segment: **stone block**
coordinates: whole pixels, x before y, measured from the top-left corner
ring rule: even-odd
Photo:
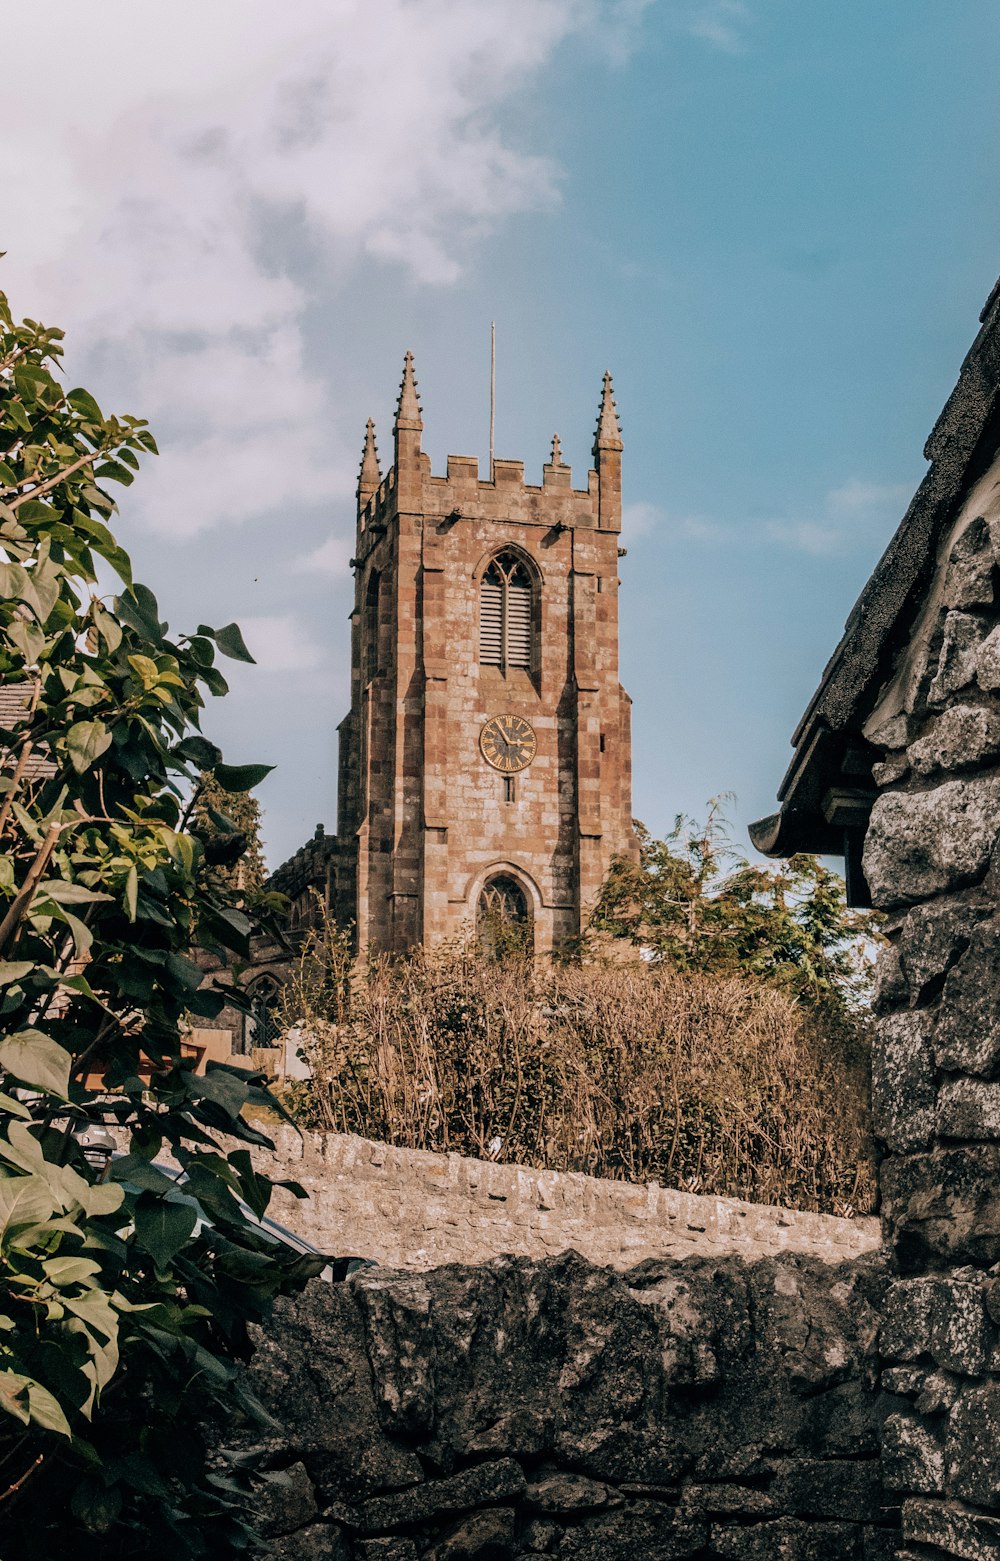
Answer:
[[[884,1301],[880,1342],[883,1355],[890,1359],[914,1360],[929,1355],[941,1368],[968,1376],[977,1376],[985,1370],[989,1358],[992,1339],[981,1286],[978,1281],[949,1278],[921,1278],[900,1281],[890,1286]]]
[[[254,1496],[255,1522],[261,1533],[267,1536],[286,1534],[309,1523],[318,1516],[318,1508],[312,1483],[303,1464],[297,1461],[284,1469],[264,1474]]]
[[[876,787],[880,790],[901,781],[909,772],[910,766],[906,753],[893,753],[885,761],[872,765],[872,777]]]
[[[945,703],[952,695],[968,686],[976,674],[975,653],[984,633],[979,618],[960,611],[950,611],[945,619],[941,645],[936,671],[927,694],[928,702],[933,705]]]
[[[968,949],[946,979],[942,992],[934,1039],[936,1061],[941,1068],[987,1075],[993,1070],[1000,1055],[1000,919],[992,918],[971,931]]]
[[[988,524],[983,517],[976,517],[966,527],[954,546],[945,577],[943,598],[945,605],[951,608],[971,608],[991,605],[994,599],[993,578],[994,559]]]
[[[418,1553],[414,1542],[407,1538],[377,1538],[379,1539],[359,1540],[355,1542],[358,1561],[418,1561]]]
[[[907,1010],[880,1019],[876,1026],[872,1054],[872,1116],[874,1131],[895,1151],[927,1147],[934,1129],[936,1092],[933,1056],[929,1038],[930,1020],[925,1012]]]
[[[986,1507],[1000,1507],[1000,1382],[990,1381],[980,1386],[964,1388],[948,1415],[945,1448],[947,1488],[950,1494]]]
[[[967,948],[974,929],[985,913],[983,908],[960,898],[915,905],[905,916],[896,944],[902,968],[912,996],[919,1002],[934,989],[940,989],[940,983]]]
[[[515,1512],[509,1508],[491,1508],[471,1514],[457,1525],[431,1549],[425,1552],[425,1561],[511,1561],[515,1553]]]
[[[933,724],[930,730],[909,747],[909,761],[915,774],[924,777],[941,772],[952,772],[976,768],[996,755],[1000,746],[1000,714],[982,706],[959,704],[947,709]]]
[[[996,1561],[1000,1551],[1000,1521],[955,1503],[915,1498],[904,1503],[902,1514],[903,1537],[907,1543],[936,1546],[959,1561]]]
[[[983,1143],[935,1150],[931,1153],[892,1157],[883,1164],[881,1176],[882,1214],[885,1238],[901,1271],[908,1273],[969,1263],[984,1268],[1000,1260],[1000,1146]]]
[[[882,1475],[886,1490],[903,1493],[937,1494],[944,1490],[945,1458],[943,1445],[933,1432],[916,1414],[892,1414],[887,1417],[884,1425],[882,1455]]]
[[[736,1528],[713,1527],[711,1556],[731,1561],[864,1561],[862,1528],[856,1524],[805,1523],[789,1519],[782,1519],[777,1521]]]
[[[995,692],[1000,690],[1000,625],[989,633],[979,646],[975,654],[974,662],[976,679],[980,687],[987,692]]]
[[[681,1492],[679,1506],[681,1511],[693,1516],[759,1518],[774,1516],[780,1510],[770,1492],[747,1486],[728,1483],[689,1485]]]
[[[804,1459],[785,1462],[778,1466],[769,1493],[778,1510],[789,1516],[817,1519],[876,1520],[882,1516],[884,1504],[878,1459],[815,1460]]]
[[[984,875],[1000,830],[1000,776],[988,776],[945,782],[929,791],[916,793],[888,792],[879,797],[874,806],[864,848],[864,871],[876,906],[883,909],[924,899],[972,883]]]
[[[388,1495],[376,1497],[362,1504],[355,1516],[356,1527],[362,1532],[377,1533],[424,1522],[444,1512],[462,1511],[522,1495],[525,1489],[525,1478],[520,1466],[510,1458],[478,1465],[447,1478],[430,1482]]]
[[[582,1475],[559,1471],[530,1480],[525,1495],[525,1503],[530,1509],[545,1514],[563,1514],[599,1510],[611,1503],[615,1505],[620,1498],[604,1484]]]
[[[962,1078],[945,1083],[941,1088],[937,1111],[937,1130],[943,1138],[982,1140],[1000,1140],[1000,1084],[977,1079]]]
[[[925,1376],[915,1403],[916,1412],[921,1415],[935,1415],[950,1409],[958,1396],[962,1384],[960,1378],[943,1371],[935,1371]]]
[[[351,1553],[343,1536],[336,1526],[323,1523],[315,1523],[289,1534],[275,1537],[268,1541],[266,1553],[270,1561],[350,1561]]]
[[[708,1529],[703,1522],[685,1517],[655,1501],[637,1500],[611,1512],[598,1514],[567,1530],[554,1553],[560,1557],[572,1557],[574,1561],[653,1561],[683,1561],[703,1554]]]

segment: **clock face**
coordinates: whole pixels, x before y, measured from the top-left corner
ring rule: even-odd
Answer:
[[[492,767],[506,774],[512,774],[526,769],[535,756],[537,748],[535,733],[528,721],[518,715],[503,714],[492,717],[483,727],[480,736],[480,746],[483,756]]]

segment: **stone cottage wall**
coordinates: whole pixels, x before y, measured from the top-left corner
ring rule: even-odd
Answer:
[[[262,1475],[258,1508],[274,1561],[488,1561],[555,1555],[580,1561],[885,1561],[896,1552],[898,1511],[881,1489],[878,1450],[884,1405],[877,1389],[876,1335],[887,1275],[878,1257],[837,1265],[792,1255],[747,1264],[738,1258],[647,1262],[621,1275],[569,1253],[540,1262],[506,1258],[473,1267],[447,1266],[422,1274],[366,1270],[340,1286],[315,1282],[297,1303],[282,1303],[255,1356],[251,1384],[279,1423],[273,1434],[242,1451]]]
[[[872,814],[863,861],[875,904],[888,911],[891,944],[881,963],[873,1095],[875,1127],[886,1151],[881,1170],[882,1209],[889,1256],[899,1276],[886,1295],[882,1331],[885,1386],[903,1401],[886,1421],[884,1450],[886,1483],[902,1503],[903,1535],[914,1556],[976,1560],[1000,1556],[1000,1044],[1000,623],[996,595],[1000,477],[995,466],[978,482],[946,541],[908,654],[896,669],[865,732],[885,756],[874,774],[882,789]]]

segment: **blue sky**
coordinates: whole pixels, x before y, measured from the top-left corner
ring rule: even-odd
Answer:
[[[991,72],[1000,23],[995,0],[840,0],[430,0],[304,0],[282,9],[260,0],[102,1],[103,40],[77,0],[39,0],[7,23],[12,48],[54,61],[44,123],[24,101],[32,137],[0,147],[6,209],[2,279],[16,307],[68,329],[71,371],[111,409],[148,414],[165,453],[123,501],[121,531],[176,627],[240,619],[259,658],[205,721],[234,760],[265,758],[279,767],[260,791],[272,866],[335,813],[335,725],[346,709],[353,491],[365,417],[375,415],[384,457],[404,349],[413,348],[434,469],[450,451],[486,456],[489,320],[498,322],[497,454],[524,459],[536,482],[554,430],[583,483],[604,367],[612,368],[626,439],[621,672],[634,701],[635,812],[657,833],[723,790],[737,793],[736,826],[771,810],[793,727],[819,678],[849,609],[923,474],[922,444],[953,383],[1000,265],[999,136]]]

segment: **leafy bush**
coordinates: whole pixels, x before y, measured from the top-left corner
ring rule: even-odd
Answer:
[[[0,682],[6,695],[0,741],[0,1519],[4,1560],[230,1556],[252,1543],[243,1519],[245,1481],[209,1458],[204,1425],[213,1411],[229,1420],[256,1412],[240,1386],[236,1364],[248,1351],[247,1323],[264,1316],[275,1292],[300,1286],[318,1264],[276,1255],[244,1210],[264,1211],[271,1185],[252,1169],[247,1148],[225,1154],[215,1136],[222,1131],[250,1144],[267,1142],[241,1115],[244,1105],[269,1101],[258,1080],[221,1066],[198,1078],[180,1045],[184,1015],[214,1016],[223,998],[199,989],[200,971],[188,955],[196,942],[228,959],[247,955],[251,921],[190,825],[190,796],[203,770],[226,791],[246,791],[266,774],[266,766],[231,767],[198,729],[204,695],[226,692],[215,653],[250,660],[236,625],[170,638],[151,591],[132,580],[130,561],[107,526],[114,506],[101,483],[129,484],[154,440],[138,420],[106,418],[85,390],[64,390],[57,377],[61,333],[14,319],[0,294]],[[105,1182],[80,1150],[79,1132],[109,1117],[131,1133],[131,1152]],[[181,1162],[207,1222],[152,1163],[164,1145]],[[103,595],[98,572],[118,574],[120,594]],[[99,1093],[85,1083],[96,1072],[104,1078]]]
[[[295,978],[285,992],[284,1022],[298,1024],[313,1075],[309,1084],[290,1086],[287,1099],[307,1125],[421,1148],[662,1184],[809,1209],[868,1210],[873,1198],[866,1050],[861,1035],[845,1028],[834,1038],[785,992],[747,978],[684,974],[642,963],[543,967],[521,959],[494,961],[460,949],[376,964],[351,980],[347,939],[329,926],[310,934]]]
[[[870,996],[874,949],[881,936],[879,914],[846,907],[843,879],[814,856],[797,855],[777,865],[749,863],[732,848],[722,807],[726,797],[712,801],[704,824],[679,815],[667,840],[656,840],[638,820],[639,860],[617,859],[605,883],[591,922],[591,941],[623,941],[642,948],[651,960],[678,971],[751,977],[781,988],[819,1016],[828,1031],[853,1030]]]

